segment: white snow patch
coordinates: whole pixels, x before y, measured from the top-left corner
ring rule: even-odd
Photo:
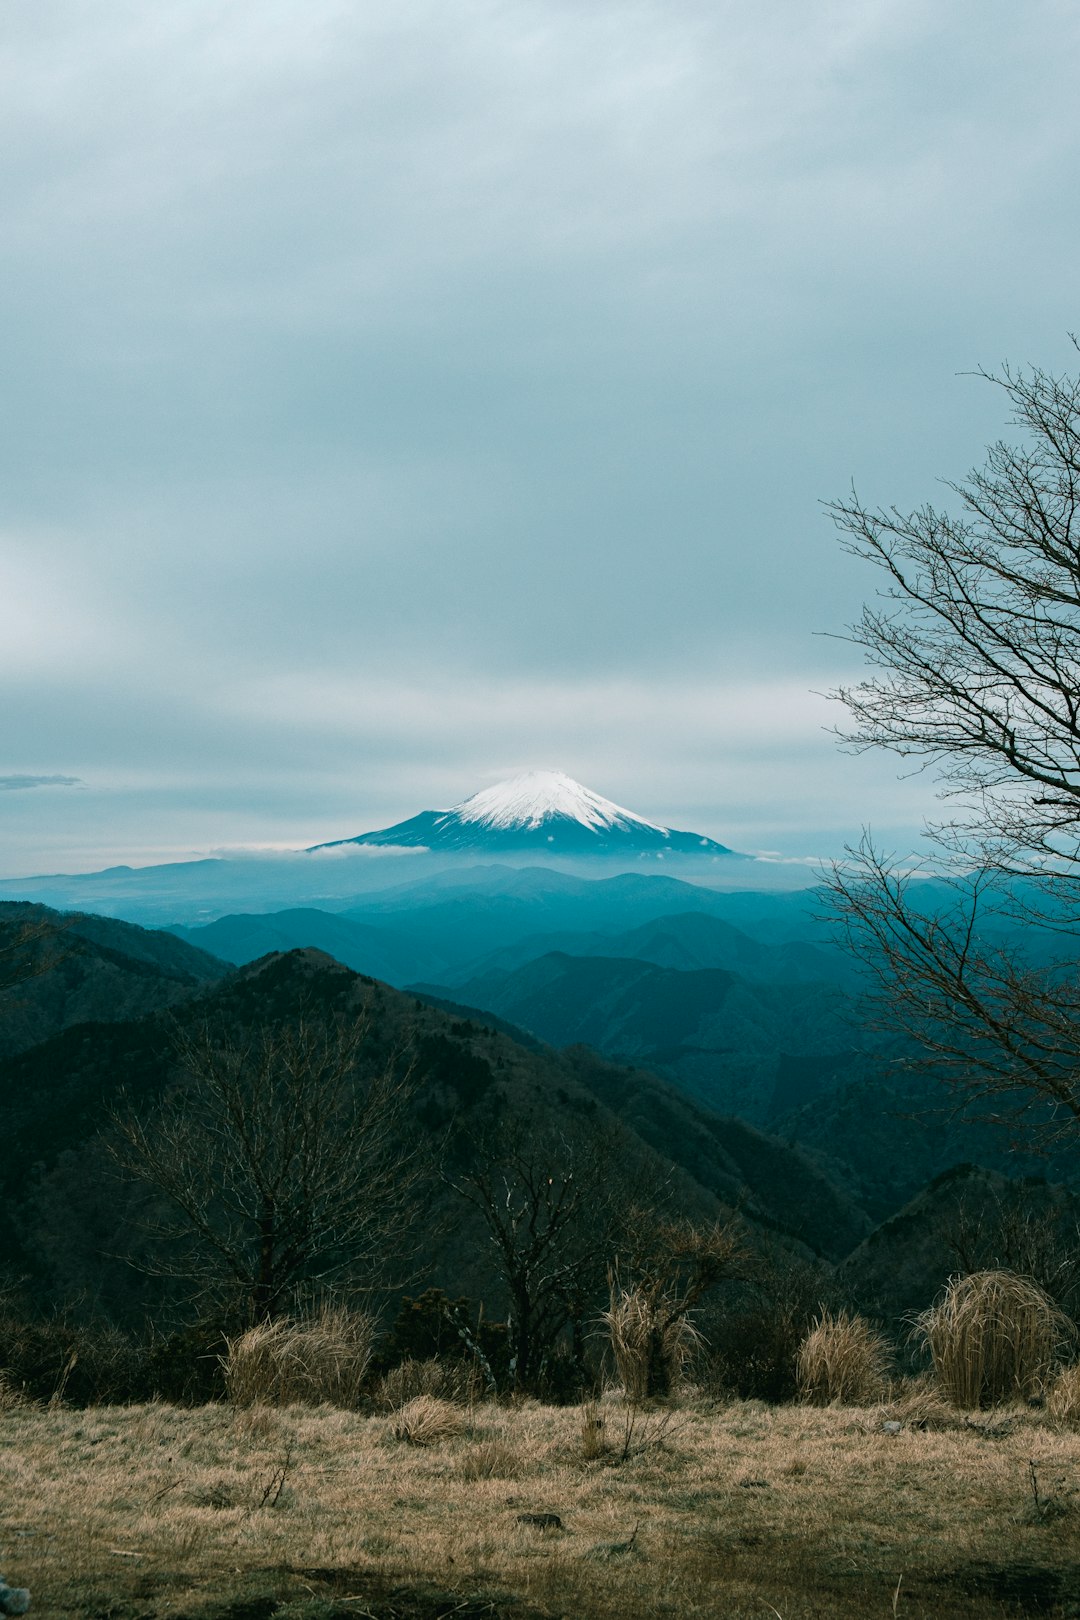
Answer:
[[[644,819],[593,792],[561,771],[531,771],[482,790],[451,809],[448,813],[464,823],[477,824],[496,829],[525,828],[534,829],[553,818],[569,819],[595,831],[613,828],[626,829],[643,828],[666,835],[668,830]]]

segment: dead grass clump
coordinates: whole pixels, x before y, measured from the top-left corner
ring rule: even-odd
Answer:
[[[418,1396],[428,1395],[463,1404],[472,1404],[482,1395],[482,1387],[473,1368],[459,1361],[448,1362],[433,1358],[420,1360],[408,1358],[392,1369],[379,1380],[374,1393],[375,1409],[389,1412],[396,1411]]]
[[[604,1456],[608,1448],[606,1415],[596,1401],[585,1402],[581,1410],[580,1434],[582,1459],[587,1462],[595,1461]]]
[[[11,1411],[27,1405],[27,1401],[24,1391],[19,1388],[6,1371],[0,1368],[0,1411]]]
[[[379,1411],[396,1411],[412,1400],[422,1395],[443,1396],[445,1377],[442,1363],[436,1358],[418,1359],[408,1358],[385,1374],[375,1386],[374,1403]]]
[[[669,1298],[641,1285],[613,1290],[609,1310],[603,1313],[601,1320],[607,1328],[618,1372],[627,1401],[642,1402],[658,1389],[673,1389],[681,1382],[689,1359],[701,1341],[699,1334],[685,1314],[676,1310]]]
[[[932,1374],[922,1374],[916,1377],[902,1379],[895,1387],[892,1397],[881,1412],[883,1420],[899,1421],[907,1429],[939,1432],[958,1428],[961,1424],[955,1409],[946,1398]]]
[[[1071,1331],[1070,1324],[1046,1293],[1030,1279],[1000,1269],[952,1278],[939,1302],[916,1319],[915,1332],[929,1348],[936,1375],[953,1405],[967,1409],[996,1405],[1012,1399],[1029,1397],[1042,1390]]]
[[[305,1404],[329,1404],[349,1410],[357,1405],[374,1344],[375,1324],[369,1316],[339,1308],[327,1308],[309,1319],[281,1319],[260,1324],[229,1342],[223,1362],[228,1399],[238,1406]]]
[[[1061,1369],[1049,1390],[1046,1404],[1049,1415],[1056,1422],[1072,1426],[1080,1426],[1080,1362]]]
[[[396,1438],[409,1444],[420,1446],[432,1445],[460,1434],[465,1426],[462,1411],[451,1403],[430,1395],[420,1395],[409,1401],[398,1412],[393,1431]]]
[[[814,1405],[827,1405],[835,1402],[848,1405],[866,1405],[880,1400],[887,1389],[890,1356],[886,1340],[864,1319],[841,1310],[834,1315],[822,1309],[819,1317],[800,1345],[797,1357],[798,1386],[801,1399]]]
[[[241,1495],[233,1482],[224,1480],[217,1480],[194,1485],[187,1493],[187,1499],[196,1506],[222,1510],[236,1507],[241,1502]]]
[[[487,1479],[519,1479],[529,1470],[524,1458],[518,1449],[503,1439],[496,1437],[479,1443],[471,1447],[461,1459],[458,1471],[461,1478],[470,1482]]]

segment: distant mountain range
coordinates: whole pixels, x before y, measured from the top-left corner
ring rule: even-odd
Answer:
[[[894,1212],[932,1178],[967,1157],[1020,1175],[1040,1170],[990,1130],[954,1117],[954,1104],[937,1082],[890,1061],[875,1033],[860,1027],[860,965],[835,944],[822,891],[762,892],[721,890],[651,869],[587,878],[545,866],[502,863],[445,868],[330,911],[313,907],[225,915],[206,926],[173,930],[189,943],[240,966],[273,951],[316,946],[353,969],[450,1007],[474,1009],[458,1016],[494,1018],[564,1050],[587,1043],[611,1061],[651,1070],[699,1103],[811,1148],[840,1185],[857,1187],[859,1202],[873,1220]],[[1046,1172],[1070,1180],[1068,1166],[1055,1163]]]
[[[754,983],[724,968],[676,969],[621,954],[617,957],[551,952],[508,972],[494,969],[462,985],[454,994],[462,1004],[491,1011],[557,1048],[586,1044],[616,1060],[658,1072],[713,1108],[765,1125],[796,1098],[802,1104],[824,1087],[834,1089],[851,1061],[850,1001],[827,983]],[[436,986],[423,985],[424,992],[437,993]]]
[[[240,854],[142,867],[118,866],[95,872],[0,879],[0,901],[29,901],[57,908],[93,911],[148,925],[202,925],[230,914],[312,909],[343,911],[385,899],[392,910],[405,888],[444,884],[448,892],[462,879],[471,886],[476,865],[498,863],[504,877],[514,870],[543,868],[554,877],[606,879],[617,873],[677,874],[688,889],[697,884],[781,894],[804,890],[816,880],[812,867],[742,855],[706,835],[662,826],[618,805],[556,771],[536,771],[479,791],[449,810],[428,810],[393,826],[288,852]]]
[[[370,1009],[374,1060],[409,1049],[421,1084],[416,1127],[441,1140],[452,1120],[469,1134],[496,1115],[568,1129],[585,1117],[618,1124],[632,1165],[669,1180],[680,1209],[707,1219],[718,1201],[738,1205],[757,1230],[845,1264],[840,1277],[857,1294],[898,1312],[928,1299],[954,1264],[950,1246],[965,1203],[990,1232],[1018,1174],[1044,1173],[1069,1187],[1079,1179],[1067,1152],[1039,1164],[1014,1154],[989,1128],[961,1120],[938,1086],[859,1040],[843,957],[829,946],[812,897],[722,895],[659,876],[625,875],[590,883],[558,872],[484,868],[376,896],[362,916],[299,910],[226,918],[183,939],[98,917],[62,915],[22,904],[0,905],[0,1112],[6,1136],[0,1172],[0,1253],[61,1303],[76,1294],[140,1319],[149,1297],[131,1269],[116,1259],[140,1210],[118,1198],[106,1143],[109,1109],[121,1093],[148,1098],[168,1083],[173,1029],[219,1018],[242,1033],[292,1009],[320,1016],[341,1002]],[[435,1280],[485,1297],[493,1287],[479,1235],[459,1232],[460,1221],[430,1248]],[[405,974],[425,960],[447,971],[442,982],[404,987]],[[987,1168],[975,1176],[927,1185],[972,1158]],[[195,939],[224,955],[260,957],[234,970],[192,945]],[[1070,1193],[1044,1195],[1071,1220]],[[363,978],[331,960],[328,951],[349,955]],[[400,975],[402,990],[376,982],[390,966]]]
[[[725,893],[658,872],[632,872],[591,879],[539,866],[522,868],[501,865],[463,867],[361,898],[344,908],[302,907],[228,913],[203,926],[173,926],[178,936],[239,966],[272,951],[316,946],[352,968],[402,987],[421,980],[452,988],[488,971],[518,966],[558,949],[579,956],[634,957],[672,968],[724,968],[766,982],[851,981],[854,969],[850,958],[830,943],[825,927],[814,916],[815,897],[805,892],[772,896]]]
[[[667,855],[740,859],[731,849],[703,835],[660,826],[604,798],[562,772],[541,770],[522,774],[477,792],[448,810],[428,810],[393,826],[313,847],[316,851],[353,845],[451,851],[474,855],[520,853],[662,858]]]

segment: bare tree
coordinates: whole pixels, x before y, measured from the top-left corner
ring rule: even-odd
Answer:
[[[1076,968],[1080,897],[1080,378],[1006,367],[997,375],[979,374],[1003,391],[1022,442],[991,446],[984,466],[953,486],[956,511],[869,509],[854,496],[829,507],[850,551],[877,567],[885,587],[849,632],[876,673],[837,693],[852,717],[844,738],[855,750],[880,746],[938,769],[950,817],[928,830],[949,895],[927,894],[867,839],[836,867],[829,883],[842,930],[875,976],[880,1021],[909,1038],[964,1094],[989,1099],[989,1116],[1070,1133],[1080,1124],[1080,988]],[[1060,963],[1046,968],[1015,945],[1018,924],[1058,936]]]
[[[175,1029],[178,1082],[148,1114],[125,1107],[114,1112],[115,1156],[123,1167],[162,1196],[171,1214],[156,1225],[157,1269],[186,1278],[202,1293],[231,1292],[254,1321],[278,1315],[302,1294],[345,1282],[371,1285],[382,1278],[389,1258],[402,1250],[424,1168],[421,1152],[405,1128],[412,1079],[393,1059],[370,1074],[363,1060],[368,1026],[361,1018],[305,1019],[260,1028],[243,1040],[204,1028],[193,1034]]]
[[[573,1135],[557,1127],[519,1120],[474,1143],[467,1168],[447,1177],[450,1186],[480,1214],[509,1303],[510,1363],[515,1389],[528,1390],[542,1386],[561,1337],[569,1335],[572,1356],[581,1369],[585,1323],[602,1287],[619,1219],[627,1204],[622,1178],[625,1150],[617,1131],[590,1130]]]
[[[839,691],[854,721],[847,738],[857,747],[881,746],[938,764],[947,792],[963,801],[961,813],[940,834],[951,848],[977,856],[981,864],[1043,876],[1049,864],[1059,878],[1080,885],[1080,532],[1076,522],[1080,489],[1080,379],[1006,368],[998,375],[981,374],[1002,389],[1026,440],[1020,445],[994,444],[985,465],[951,488],[960,502],[956,516],[926,505],[912,514],[866,508],[854,496],[829,508],[853,553],[875,564],[886,576],[881,606],[867,606],[850,636],[881,674]]]

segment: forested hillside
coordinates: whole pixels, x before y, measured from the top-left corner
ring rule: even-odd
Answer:
[[[327,1292],[365,1299],[391,1320],[406,1296],[466,1301],[482,1323],[521,1322],[521,1232],[554,1225],[570,1284],[548,1305],[544,1375],[558,1344],[584,1368],[589,1324],[603,1308],[611,1264],[641,1265],[641,1233],[736,1224],[745,1261],[712,1305],[712,1331],[728,1343],[774,1309],[793,1325],[830,1297],[896,1313],[938,1285],[955,1261],[969,1188],[979,1207],[981,1253],[1002,1248],[1007,1220],[979,1181],[955,1183],[947,1208],[923,1187],[968,1158],[1016,1171],[995,1135],[957,1119],[926,1126],[934,1086],[889,1064],[885,1051],[848,1047],[850,995],[839,978],[771,983],[718,965],[673,967],[633,956],[549,953],[441,990],[399,990],[311,948],[274,952],[235,970],[178,939],[103,919],[9,906],[4,913],[0,1093],[6,1148],[0,1163],[0,1280],[19,1311],[139,1338],[149,1326],[178,1359],[151,1376],[187,1390],[223,1326],[266,1308],[298,1308]],[[732,948],[733,926],[687,913],[641,923],[629,942],[661,955],[715,959]],[[744,1364],[744,1387],[779,1389],[791,1375],[784,1333],[773,1355]],[[748,963],[817,964],[820,941],[762,943]],[[1053,1189],[1046,1194],[1059,1225],[1070,1195]],[[299,912],[265,927],[310,926]]]

